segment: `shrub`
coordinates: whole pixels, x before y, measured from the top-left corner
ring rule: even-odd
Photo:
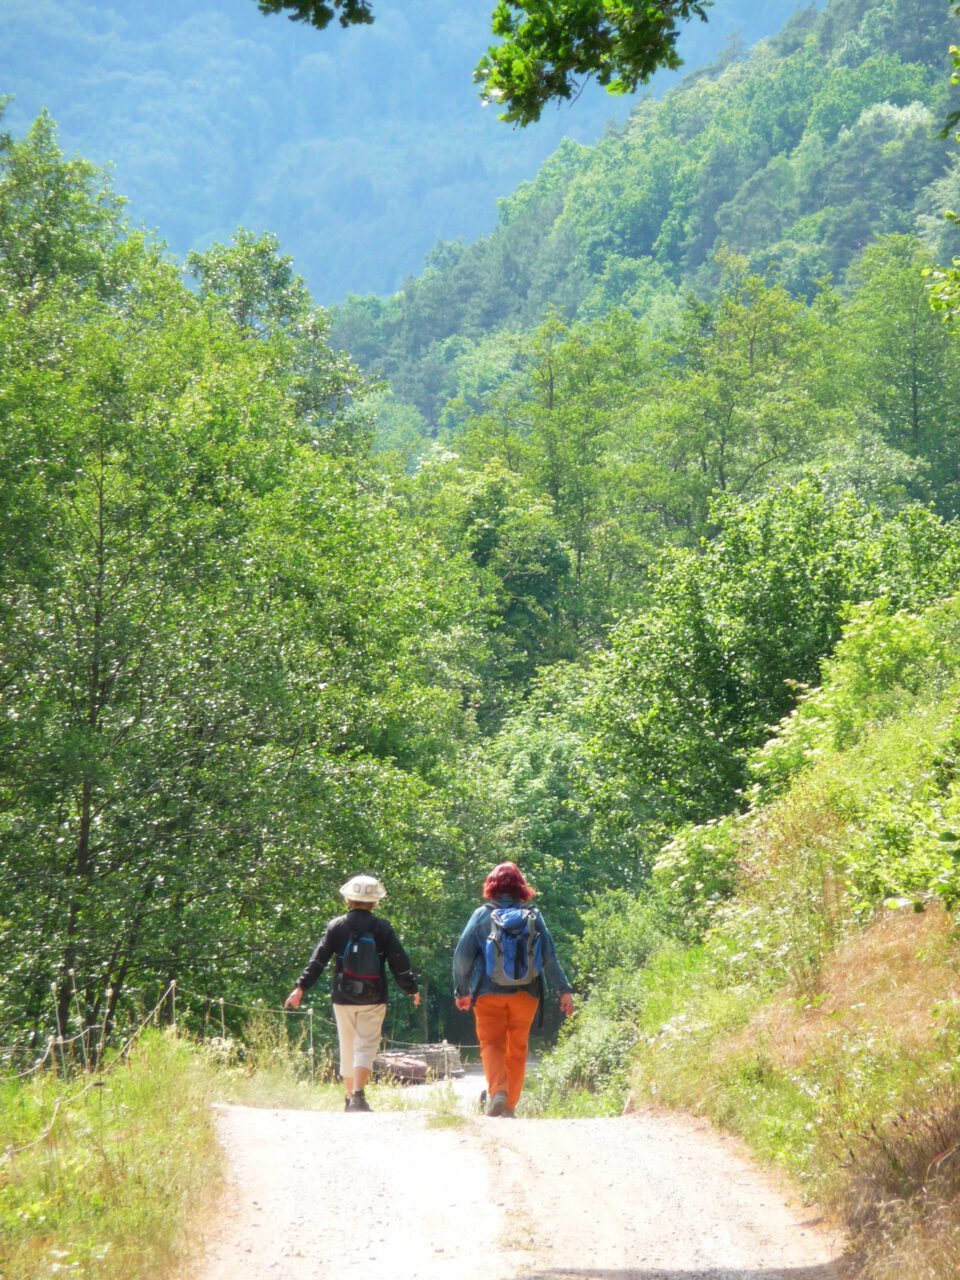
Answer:
[[[594,898],[583,916],[583,933],[574,945],[574,964],[580,987],[591,991],[610,975],[617,981],[621,973],[634,973],[643,967],[650,956],[662,942],[664,936],[659,908],[656,902],[648,898],[637,898],[623,890],[613,890]]]
[[[756,800],[771,799],[800,771],[828,753],[848,749],[859,743],[867,732],[907,711],[921,695],[927,701],[938,701],[960,674],[960,595],[928,608],[922,615],[891,612],[889,604],[881,599],[856,609],[833,656],[824,664],[822,687],[804,692],[797,708],[780,725],[775,735],[750,759],[749,774],[757,787]]]
[[[591,1095],[595,1103],[589,1110],[607,1111],[620,1109],[627,1094],[632,1051],[638,1039],[635,1011],[628,1006],[617,1011],[613,999],[604,1002],[592,1001],[578,1014],[575,1027],[562,1036],[556,1048],[544,1059],[541,1069],[541,1106],[567,1114],[572,1109],[584,1111],[582,1095]]]
[[[719,905],[731,896],[735,887],[738,861],[741,854],[737,818],[730,816],[704,824],[684,827],[660,852],[655,861],[652,876],[653,889],[662,908],[664,928],[672,936],[691,943],[699,941],[713,922]]]

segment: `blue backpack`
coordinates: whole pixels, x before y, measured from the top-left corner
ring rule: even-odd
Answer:
[[[539,978],[542,972],[542,943],[537,912],[532,907],[492,908],[490,930],[484,945],[484,962],[487,977],[498,986],[522,986],[531,984]]]

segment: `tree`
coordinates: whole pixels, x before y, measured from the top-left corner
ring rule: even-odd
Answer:
[[[602,322],[568,328],[555,312],[550,312],[532,338],[528,355],[532,400],[526,410],[531,448],[531,468],[539,487],[551,497],[573,559],[572,572],[566,610],[572,624],[582,637],[594,635],[610,621],[611,613],[632,597],[642,576],[641,555],[630,524],[631,502],[613,456],[622,427],[636,399],[643,394],[650,375],[643,328],[624,311],[614,311]]]
[[[464,710],[477,683],[479,595],[465,565],[404,518],[398,501],[363,456],[330,448],[325,423],[357,379],[314,330],[307,353],[301,323],[314,313],[306,294],[286,292],[269,244],[213,250],[197,296],[159,249],[104,218],[102,192],[46,138],[34,165],[31,140],[0,163],[0,228],[23,222],[24,254],[0,273],[0,339],[5,353],[0,420],[0,926],[5,961],[0,978],[0,1017],[12,1037],[45,1035],[52,1025],[50,980],[58,980],[58,1025],[77,1012],[87,1021],[112,1023],[125,1003],[152,1002],[174,974],[193,993],[263,994],[311,934],[315,894],[301,885],[315,871],[332,891],[358,859],[393,879],[399,921],[429,902],[423,933],[440,947],[446,920],[434,906],[441,882],[457,878],[464,844],[488,856],[480,827],[463,836],[469,789],[449,782],[473,726]],[[306,357],[326,391],[308,395]],[[45,194],[60,191],[70,198],[44,205]],[[82,227],[99,228],[84,250]]]
[[[7,135],[0,136],[0,278],[12,288],[36,297],[54,280],[68,275],[76,285],[101,289],[110,287],[110,266],[123,202],[110,191],[104,172],[83,159],[65,159],[58,146],[56,125],[45,111],[36,120],[23,140],[15,141]]]
[[[952,71],[950,83],[954,85],[960,85],[960,46],[952,44],[949,48],[949,53],[953,70]],[[952,130],[960,126],[960,107],[951,111],[947,117],[942,132],[942,136],[947,137]],[[954,2],[952,6],[954,16],[960,19],[960,4]]]
[[[619,624],[597,676],[590,738],[595,843],[617,847],[644,865],[681,822],[703,822],[733,809],[746,782],[746,759],[791,708],[798,684],[816,683],[821,662],[836,644],[851,603],[884,596],[897,607],[919,607],[953,592],[960,553],[958,530],[921,507],[906,508],[891,521],[852,497],[833,503],[811,482],[776,489],[748,504],[725,495],[711,512],[719,534],[697,552],[684,550],[662,559],[651,607]]]
[[[436,530],[452,557],[462,558],[470,565],[488,605],[488,655],[484,666],[486,686],[478,717],[485,726],[502,708],[503,700],[527,682],[538,667],[571,654],[571,635],[561,616],[561,603],[570,571],[570,560],[550,500],[530,491],[499,453],[473,468],[465,466],[459,456],[439,450],[425,458],[409,487],[417,523]]]
[[[332,0],[332,3],[324,3],[324,0],[258,0],[260,10],[265,14],[278,13],[288,10],[290,19],[307,22],[321,30],[327,27],[334,18],[336,11],[340,11],[338,20],[341,26],[345,27],[352,24],[368,24],[373,22],[372,6],[367,0]]]
[[[678,530],[695,539],[708,531],[710,502],[718,493],[749,497],[761,493],[778,473],[810,456],[826,431],[828,417],[817,401],[818,374],[823,360],[823,323],[815,311],[746,269],[745,259],[727,254],[721,291],[711,304],[691,297],[680,331],[666,344],[672,358],[654,392],[638,403],[629,432],[625,432],[620,447],[623,460],[643,482],[648,509],[656,513],[667,531]]]
[[[502,119],[524,126],[538,120],[547,102],[573,98],[591,75],[615,93],[630,93],[662,67],[675,68],[682,62],[676,50],[680,22],[695,16],[706,21],[707,0],[498,0],[492,19],[492,31],[504,43],[490,48],[477,65],[474,78],[483,86],[483,100],[503,105]],[[338,11],[340,26],[373,22],[372,5],[364,0],[257,0],[262,13],[288,13],[289,18],[325,29]]]
[[[357,416],[343,413],[349,404],[363,400],[369,387],[346,356],[330,349],[330,323],[326,311],[314,305],[302,277],[294,273],[290,257],[280,253],[278,238],[268,233],[257,235],[240,228],[229,245],[214,245],[203,253],[193,252],[186,257],[186,269],[197,281],[201,299],[224,312],[229,322],[242,332],[272,346],[279,377],[283,377],[314,445],[340,452],[365,452],[370,442],[358,428]]]
[[[642,579],[648,546],[633,520],[636,505],[623,478],[618,446],[619,431],[651,379],[644,328],[623,310],[612,311],[603,321],[570,327],[556,309],[551,309],[520,349],[523,374],[491,397],[486,411],[471,420],[457,442],[464,458],[475,467],[500,457],[523,476],[529,489],[547,499],[570,558],[570,571],[562,585],[561,618],[583,641],[595,638],[619,608],[627,606]]]
[[[911,236],[894,235],[881,238],[868,247],[848,275],[853,292],[843,311],[841,329],[849,391],[872,416],[885,442],[910,456],[924,460],[939,509],[954,516],[960,507],[956,476],[960,447],[955,408],[960,387],[957,370],[960,351],[956,334],[942,324],[930,307],[924,273],[931,266],[922,245]]]
[[[473,680],[477,594],[464,571],[444,558],[428,534],[406,525],[381,483],[356,460],[321,452],[306,437],[295,398],[275,372],[272,349],[184,290],[172,266],[154,284],[134,270],[125,308],[90,297],[51,296],[20,319],[0,411],[3,435],[33,442],[11,479],[9,512],[21,550],[0,578],[0,897],[7,964],[0,978],[0,1005],[6,1025],[44,1030],[51,977],[60,979],[59,1022],[66,1021],[74,971],[86,1020],[111,1022],[130,989],[151,998],[171,975],[195,992],[250,995],[271,981],[312,929],[301,879],[310,868],[334,887],[357,859],[391,874],[410,906],[436,896],[438,867],[457,862],[457,837],[439,802],[445,765],[468,731],[462,707]]]
[[[482,758],[490,772],[504,847],[516,848],[518,859],[540,894],[561,936],[577,933],[586,888],[596,892],[610,884],[622,884],[622,867],[604,865],[597,857],[590,840],[591,814],[587,803],[583,764],[587,754],[586,741],[593,727],[583,710],[596,669],[562,662],[541,670],[529,686],[525,697],[506,718],[498,735],[485,745]]]

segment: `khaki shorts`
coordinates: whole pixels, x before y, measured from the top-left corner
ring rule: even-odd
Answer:
[[[370,1069],[379,1048],[381,1033],[387,1007],[385,1003],[373,1005],[348,1005],[335,1003],[333,1007],[337,1027],[340,1052],[340,1075],[351,1079],[356,1068]]]

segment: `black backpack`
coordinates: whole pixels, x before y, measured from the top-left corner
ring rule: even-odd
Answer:
[[[338,959],[335,983],[337,992],[348,1001],[354,1003],[380,1003],[383,998],[383,982],[379,948],[375,937],[369,928],[359,928],[352,931],[349,939]]]

